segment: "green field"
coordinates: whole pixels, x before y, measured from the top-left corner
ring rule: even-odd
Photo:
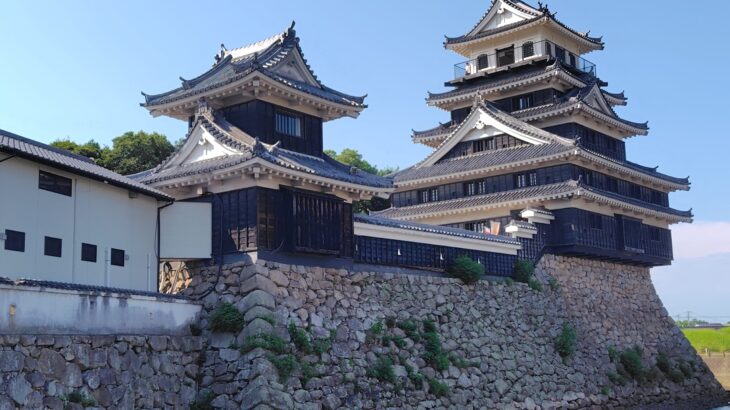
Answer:
[[[721,352],[730,351],[730,326],[719,330],[709,329],[681,329],[694,348],[699,352],[704,352],[706,348],[713,352]]]

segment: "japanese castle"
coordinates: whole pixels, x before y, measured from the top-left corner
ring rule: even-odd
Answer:
[[[429,130],[414,132],[413,141],[434,148],[425,160],[386,179],[334,161],[323,152],[322,123],[344,117],[356,117],[366,108],[365,97],[349,95],[323,85],[306,61],[294,28],[240,48],[222,48],[215,54],[213,66],[193,79],[180,78],[180,85],[165,93],[144,96],[143,106],[154,116],[167,116],[188,122],[186,143],[158,167],[131,177],[182,202],[208,202],[212,208],[212,256],[220,259],[252,252],[270,257],[282,254],[335,258],[360,263],[444,270],[458,255],[467,255],[485,266],[488,274],[510,275],[516,258],[536,259],[545,252],[599,258],[648,266],[669,264],[672,259],[670,224],[691,220],[692,213],[669,208],[668,192],[690,189],[688,179],[669,176],[626,160],[625,138],[648,133],[648,125],[620,118],[613,107],[627,104],[624,94],[606,91],[594,65],[582,56],[603,48],[601,39],[573,30],[557,20],[546,7],[535,8],[519,1],[497,0],[470,32],[446,40],[444,46],[469,60],[455,66],[455,77],[446,83],[450,91],[428,95],[428,104],[450,112],[450,120]],[[354,215],[352,202],[375,197],[391,198],[392,208],[366,215]]]
[[[446,82],[449,91],[428,94],[427,104],[450,112],[450,119],[430,129],[413,133],[413,141],[433,148],[433,152],[417,164],[395,175],[391,207],[376,216],[463,229],[484,233],[511,235],[524,241],[520,256],[534,258],[543,252],[605,259],[648,266],[669,264],[672,259],[670,224],[692,221],[692,212],[670,209],[668,199],[669,192],[689,189],[688,179],[673,177],[626,159],[625,140],[631,137],[648,133],[648,124],[623,119],[616,112],[614,107],[627,105],[625,94],[607,91],[595,65],[583,57],[588,53],[604,49],[602,39],[573,29],[562,23],[542,3],[538,9],[520,1],[494,0],[491,7],[470,31],[458,37],[447,37],[443,46],[468,60],[455,66],[454,78]]]

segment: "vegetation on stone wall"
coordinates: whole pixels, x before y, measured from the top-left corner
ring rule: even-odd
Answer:
[[[639,346],[636,346],[620,351],[612,347],[608,351],[609,358],[616,368],[616,372],[609,373],[607,376],[611,382],[617,385],[623,386],[630,382],[635,382],[643,386],[658,385],[664,378],[676,384],[681,384],[688,378],[694,377],[694,363],[686,361],[683,359],[672,359],[664,352],[659,352],[653,365],[647,365],[643,358],[643,349]]]
[[[555,348],[559,355],[565,360],[574,354],[576,345],[577,337],[576,333],[574,329],[569,323],[565,323],[560,334],[558,336],[555,341]]]
[[[535,269],[534,263],[528,260],[522,259],[518,259],[515,263],[514,272],[513,277],[515,281],[523,283],[528,283],[531,278],[533,277]]]
[[[224,332],[237,333],[241,331],[245,323],[243,315],[239,311],[236,306],[230,303],[222,303],[211,313],[209,321],[209,329],[213,332]]]
[[[467,256],[459,256],[447,267],[446,272],[452,277],[457,278],[466,284],[470,284],[474,283],[483,277],[485,271],[483,265],[478,263],[469,257]]]

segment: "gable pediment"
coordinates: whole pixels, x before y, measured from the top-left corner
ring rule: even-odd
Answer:
[[[582,102],[604,114],[611,116],[615,116],[615,114],[611,108],[610,103],[606,100],[605,96],[598,85],[593,85],[589,92],[582,98]]]
[[[460,126],[456,129],[423,161],[416,166],[420,168],[433,165],[450,152],[459,142],[476,140],[502,134],[506,134],[531,145],[546,144],[548,141],[538,138],[520,130],[512,127],[498,120],[487,112],[484,108],[478,107],[471,112]]]
[[[308,67],[300,52],[295,48],[285,59],[277,63],[271,70],[273,72],[283,77],[308,84],[321,89],[321,86],[316,78]]]
[[[203,124],[198,123],[189,134],[184,144],[177,152],[167,163],[163,165],[162,169],[185,165],[207,160],[228,156],[241,155],[242,152],[218,141],[206,128]]]
[[[470,36],[479,34],[483,32],[499,28],[511,24],[520,22],[529,19],[536,17],[502,0],[498,0],[493,3],[492,7],[487,13],[482,20],[468,35]]]

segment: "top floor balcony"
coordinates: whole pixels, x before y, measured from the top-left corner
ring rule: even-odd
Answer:
[[[538,42],[528,41],[517,47],[513,46],[497,50],[492,54],[483,54],[474,59],[459,63],[454,65],[454,80],[462,79],[480,74],[484,75],[501,70],[518,63],[528,62],[549,57],[557,59],[565,65],[592,76],[596,77],[596,65],[589,61],[547,40],[543,40]]]

